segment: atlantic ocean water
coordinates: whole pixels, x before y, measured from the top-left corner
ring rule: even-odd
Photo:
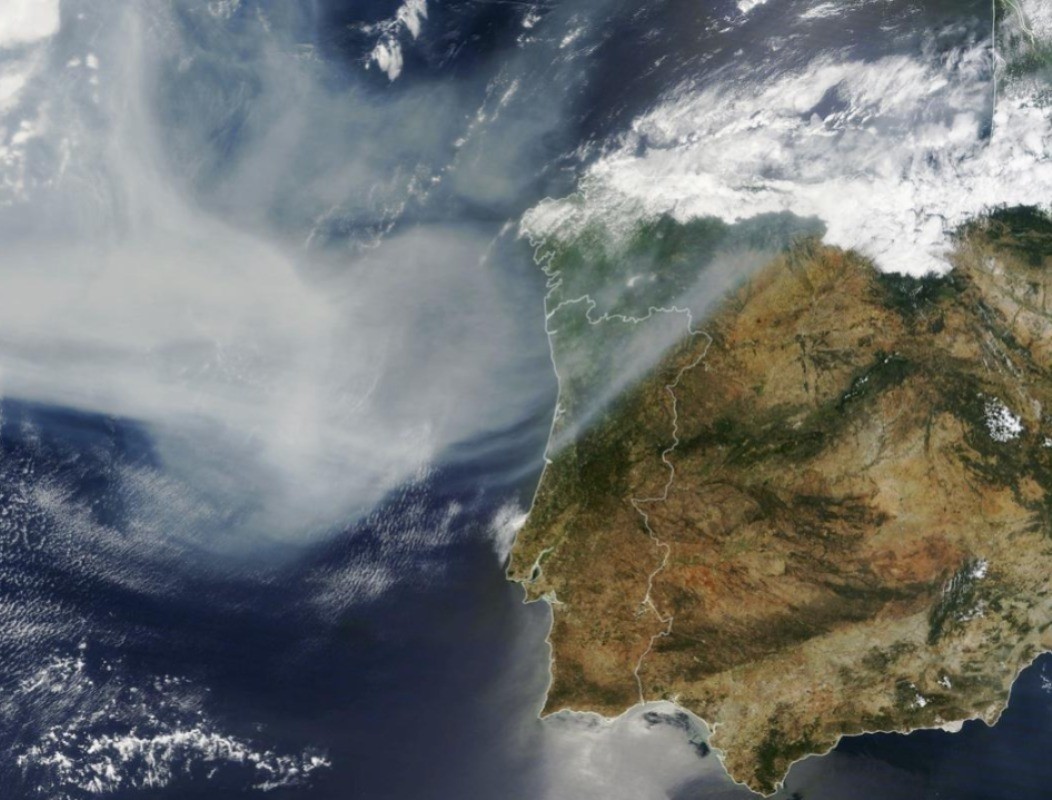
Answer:
[[[0,237],[0,675],[0,800],[215,800],[261,796],[302,800],[726,800],[753,796],[723,773],[701,722],[666,704],[630,709],[616,721],[566,712],[539,720],[549,676],[550,610],[504,578],[507,546],[540,478],[557,392],[545,330],[545,280],[517,224],[543,198],[572,195],[584,170],[628,141],[643,154],[680,145],[633,129],[634,119],[659,105],[741,74],[773,79],[813,59],[944,58],[963,45],[981,47],[992,23],[987,2],[733,2],[345,2],[322,0],[297,6],[247,0],[117,3],[55,0],[55,16],[0,39],[0,76],[19,86],[0,100]],[[1010,705],[995,727],[968,721],[961,730],[856,736],[792,768],[781,796],[814,800],[895,799],[1014,800],[1052,797],[1052,656],[1042,656],[1016,680]],[[993,96],[982,84],[973,112],[992,118]],[[832,91],[816,111],[837,111],[843,100]]]
[[[363,524],[287,564],[239,572],[195,562],[191,552],[153,568],[182,571],[178,591],[150,597],[98,580],[86,580],[76,567],[57,560],[22,559],[18,579],[5,569],[2,588],[9,593],[39,584],[82,611],[83,667],[102,692],[117,666],[131,690],[165,676],[180,675],[211,688],[201,706],[227,734],[266,740],[271,749],[323,751],[332,767],[317,771],[310,785],[277,789],[272,796],[312,798],[508,798],[567,797],[545,772],[546,761],[558,758],[537,715],[547,683],[549,611],[542,605],[522,605],[522,590],[506,581],[488,527],[501,503],[528,495],[530,481],[488,493],[470,490],[471,482],[486,482],[492,466],[483,462],[436,475],[379,509],[378,518],[408,519],[430,535],[446,530],[442,545],[396,555],[398,568],[411,579],[324,622],[311,610],[317,573],[392,559],[381,525]],[[1052,657],[1042,656],[1016,680],[1010,705],[996,727],[967,722],[959,733],[876,734],[845,739],[831,754],[800,763],[789,773],[786,795],[810,798],[1044,798],[1052,779],[1052,766],[1046,757],[1052,734]],[[38,459],[58,456],[65,465],[95,459],[69,488],[97,498],[106,494],[97,461],[148,458],[136,429],[111,420],[67,417],[43,410],[5,407],[4,462],[19,458],[18,422],[32,419],[42,433],[31,446]],[[165,786],[114,791],[106,796],[125,798],[225,798],[243,795],[254,776],[240,763],[204,771],[191,768]],[[669,797],[684,798],[751,797],[713,772],[714,755],[698,750],[698,778],[667,788]],[[38,775],[7,762],[0,775],[10,797],[39,797],[31,781]],[[538,423],[522,440],[522,453],[538,467],[547,429]],[[3,745],[7,751],[33,727],[5,726]],[[114,521],[122,509],[102,504],[97,513]],[[61,438],[61,446],[50,448],[46,431]],[[144,578],[157,585],[147,565]]]

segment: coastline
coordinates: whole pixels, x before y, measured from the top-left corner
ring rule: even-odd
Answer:
[[[537,719],[541,722],[560,715],[571,715],[577,718],[596,718],[606,725],[617,725],[627,720],[630,715],[651,706],[657,707],[670,706],[702,725],[707,734],[704,740],[719,762],[721,771],[731,783],[749,792],[755,797],[770,798],[790,789],[784,783],[796,766],[812,759],[824,758],[838,748],[843,740],[879,735],[892,735],[906,737],[919,732],[940,732],[953,736],[960,735],[966,722],[980,722],[990,729],[995,728],[1010,705],[1016,683],[1022,674],[1034,666],[1041,657],[1052,654],[1052,650],[1041,651],[1017,670],[1008,685],[1008,692],[990,719],[979,714],[933,726],[919,726],[896,729],[863,729],[857,732],[840,733],[829,747],[811,752],[792,760],[787,766],[774,791],[769,793],[758,792],[743,781],[736,778],[726,767],[727,752],[716,741],[721,722],[707,720],[674,700],[657,700],[641,701],[625,708],[617,715],[612,716],[589,710],[582,710],[567,706],[545,711],[552,680],[552,668],[555,664],[554,649],[551,640],[552,625],[550,624],[544,642],[548,649],[548,684],[537,711]],[[555,613],[551,603],[546,597],[529,600],[523,587],[523,605],[545,602],[550,616]],[[508,580],[521,586],[520,581]]]
[[[661,562],[648,576],[648,587],[642,606],[655,614],[667,627],[650,638],[648,647],[640,656],[633,672],[639,691],[639,700],[613,715],[591,710],[581,710],[568,705],[546,711],[553,684],[554,669],[556,665],[552,638],[557,598],[544,595],[531,597],[527,586],[541,575],[541,566],[539,557],[529,581],[507,575],[508,579],[521,585],[524,592],[523,603],[545,600],[552,616],[545,642],[549,649],[549,681],[538,715],[540,719],[563,713],[596,717],[609,724],[615,724],[630,714],[651,704],[669,703],[704,725],[708,733],[707,741],[719,741],[720,721],[711,722],[677,702],[675,698],[647,701],[639,672],[655,641],[668,634],[673,622],[671,614],[666,620],[649,596],[653,578],[669,563],[667,550]],[[981,720],[989,727],[995,726],[1009,704],[1013,689],[1020,675],[1044,654],[1052,651],[1042,648],[1017,667],[1004,693],[996,702],[977,714],[934,724],[912,725],[884,728],[862,728],[857,731],[837,733],[834,741],[825,749],[818,748],[791,759],[787,764],[770,796],[784,788],[786,779],[794,766],[811,758],[824,756],[834,750],[846,738],[883,734],[908,735],[915,732],[940,730],[947,733],[959,732],[966,721]],[[533,513],[545,475],[553,462],[552,444],[558,423],[564,384],[558,368],[550,325],[551,314],[569,303],[589,302],[588,320],[591,325],[609,319],[608,314],[593,321],[590,314],[596,305],[590,296],[561,301],[551,310],[548,302],[561,283],[559,274],[549,269],[550,256],[535,253],[534,262],[542,266],[549,280],[549,289],[545,296],[545,328],[549,344],[549,353],[558,388],[558,393],[545,452],[545,462],[526,517]],[[705,352],[690,364],[679,371],[675,380],[664,386],[672,401],[672,443],[661,452],[661,460],[670,471],[663,496],[630,498],[631,504],[642,517],[655,545],[660,548],[662,544],[650,528],[648,516],[638,504],[665,501],[675,477],[675,467],[667,460],[678,444],[678,400],[674,390],[683,374],[700,363],[709,350],[707,346]],[[755,792],[745,781],[738,780],[726,769],[727,751],[713,744],[722,767],[732,782]],[[691,338],[699,334],[691,324],[689,328]],[[651,312],[683,310],[651,308]],[[624,320],[636,323],[648,317]]]

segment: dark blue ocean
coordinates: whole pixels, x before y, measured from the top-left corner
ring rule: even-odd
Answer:
[[[184,377],[212,389],[182,357],[198,345],[177,336],[147,350],[149,364],[164,363],[160,395],[129,409],[106,399],[116,347],[83,337],[50,340],[78,307],[73,301],[25,341],[0,336],[0,350],[29,375],[12,394],[0,379],[0,800],[227,800],[238,797],[315,800],[709,800],[752,796],[725,776],[698,722],[668,707],[637,709],[612,722],[585,715],[539,720],[549,676],[549,610],[504,579],[508,519],[526,511],[540,475],[557,395],[544,321],[545,281],[515,223],[544,197],[570,194],[582,171],[668,90],[719,75],[756,41],[785,37],[785,69],[821,50],[862,59],[984,35],[990,22],[987,2],[857,3],[848,17],[803,25],[797,16],[809,3],[769,0],[740,29],[735,1],[431,2],[414,35],[401,2],[174,2],[124,29],[115,5],[69,0],[49,59],[80,70],[86,46],[99,48],[105,92],[108,41],[130,42],[160,62],[143,89],[134,68],[111,74],[123,121],[131,89],[145,91],[157,146],[142,162],[163,161],[175,195],[192,197],[192,215],[167,196],[103,191],[122,165],[92,86],[69,100],[73,78],[41,85],[77,112],[69,129],[96,145],[85,169],[56,194],[0,215],[0,236],[44,238],[49,247],[77,237],[82,222],[118,239],[142,217],[214,216],[235,231],[265,231],[307,264],[305,271],[365,319],[309,377],[324,389],[345,356],[384,350],[402,314],[413,317],[416,362],[388,365],[375,425],[376,463],[385,458],[387,441],[409,441],[412,416],[456,423],[419,470],[404,470],[400,450],[389,482],[367,451],[322,448],[322,493],[307,479],[295,485],[325,512],[333,495],[356,494],[363,475],[384,490],[333,523],[290,532],[285,510],[314,514],[253,466],[273,454],[253,449],[272,416],[238,427],[267,391],[217,415],[235,430],[219,449],[191,412],[184,439],[165,401]],[[966,723],[961,731],[857,736],[793,767],[781,796],[811,800],[1044,800],[1052,789],[1052,655],[1021,672],[999,724]],[[490,285],[509,342],[478,376],[471,366],[495,319],[465,322],[460,348],[428,350],[464,317],[462,291]],[[421,265],[388,285],[381,278],[391,242],[410,241]],[[304,67],[305,85],[267,95],[278,48]],[[431,292],[429,281],[456,261],[478,266],[463,282]],[[355,287],[374,286],[387,305],[354,309]],[[268,359],[249,345],[239,381]],[[42,142],[35,155],[60,162],[65,143]],[[247,279],[221,300],[233,307],[256,287]],[[279,113],[303,95],[306,111],[290,122]],[[69,384],[39,377],[50,370],[78,375]],[[137,301],[110,297],[116,317]],[[176,264],[181,277],[206,246]],[[149,331],[156,308],[135,317]],[[193,316],[175,299],[174,319]]]
[[[549,613],[544,605],[523,605],[522,590],[506,581],[488,529],[494,513],[510,499],[527,499],[538,471],[519,484],[478,491],[508,452],[493,443],[489,458],[445,469],[376,510],[375,520],[406,517],[431,532],[447,528],[450,505],[463,509],[441,545],[420,553],[392,551],[381,525],[366,521],[295,557],[283,553],[274,566],[235,567],[184,552],[154,568],[178,572],[175,589],[134,591],[86,571],[74,541],[64,558],[43,547],[13,558],[18,543],[5,542],[0,587],[7,602],[31,603],[37,593],[80,610],[84,668],[102,694],[108,681],[148,685],[159,676],[179,676],[210,688],[199,709],[222,731],[293,753],[308,747],[324,751],[332,767],[317,771],[308,785],[274,790],[269,796],[296,798],[532,798],[563,795],[552,785],[547,762],[558,757],[537,715],[546,689]],[[1052,656],[1045,655],[1021,674],[997,726],[969,721],[959,733],[878,734],[845,739],[831,754],[800,763],[789,774],[787,795],[805,798],[947,798],[983,800],[1046,798],[1052,781]],[[2,462],[56,458],[55,472],[71,489],[98,500],[95,513],[113,523],[123,509],[107,502],[106,470],[117,460],[149,460],[149,447],[132,425],[5,403]],[[323,618],[312,607],[317,575],[393,557],[406,580],[372,600],[359,601],[336,618]],[[123,798],[224,798],[251,795],[252,771],[229,763],[209,771],[192,769],[163,788],[117,791],[107,796]],[[662,774],[652,775],[653,786],[676,798],[749,797],[719,774],[714,755],[699,747],[696,778],[662,788]],[[540,418],[509,435],[516,458],[527,458],[538,468],[548,428]],[[20,717],[7,706],[0,745],[9,753],[37,730],[28,706]],[[0,766],[4,797],[35,797],[34,772],[7,762]],[[16,431],[23,420],[33,420],[40,437],[23,443]],[[147,586],[159,586],[148,566],[140,564]],[[29,653],[6,652],[3,663],[12,665]],[[670,732],[686,741],[688,732],[669,723]],[[104,721],[91,727],[95,737],[106,731]],[[123,728],[119,713],[109,724]]]

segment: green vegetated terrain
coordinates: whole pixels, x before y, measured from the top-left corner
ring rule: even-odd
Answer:
[[[814,219],[802,219],[789,214],[771,214],[733,225],[711,218],[680,223],[668,216],[642,221],[627,234],[614,235],[603,226],[592,224],[575,233],[568,242],[552,236],[538,243],[538,253],[550,280],[548,327],[561,385],[559,418],[554,447],[573,437],[657,362],[664,353],[681,342],[691,331],[691,319],[703,316],[713,298],[798,240],[820,234],[824,228]]]
[[[597,352],[616,321],[561,327],[552,315],[553,348],[561,379],[560,404],[586,420],[554,447],[529,518],[515,546],[508,573],[533,596],[554,598],[554,675],[547,705],[617,714],[639,699],[670,699],[720,727],[714,738],[732,775],[760,791],[771,791],[794,759],[829,748],[840,734],[944,725],[969,717],[997,718],[1017,670],[1052,643],[1052,299],[1052,219],[1032,207],[995,210],[960,230],[949,274],[919,278],[880,273],[863,257],[824,246],[798,228],[764,244],[709,221],[681,225],[665,218],[644,224],[620,256],[578,241],[550,251],[549,273],[563,280],[552,296],[567,298],[599,275],[624,282],[645,268],[662,275],[645,293],[604,297],[606,313],[637,314],[642,305],[677,305],[725,255],[712,236],[750,242],[740,252],[765,253],[764,267],[721,276],[716,304],[691,297],[696,332],[664,330],[660,348],[631,351],[631,342],[654,318],[614,336],[611,357],[579,360],[580,352]],[[617,386],[597,403],[596,385]],[[619,385],[615,374],[628,362],[633,368]]]

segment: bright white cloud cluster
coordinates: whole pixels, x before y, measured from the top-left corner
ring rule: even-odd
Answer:
[[[738,0],[737,5],[742,14],[747,14],[755,8],[765,4],[768,0]]]
[[[58,32],[60,25],[59,0],[6,0],[0,7],[0,207],[23,196],[27,186],[26,148],[30,143],[44,133],[47,125],[47,117],[44,108],[24,109],[20,107],[27,87],[46,65],[45,43]]]
[[[862,251],[887,270],[921,274],[947,268],[942,258],[953,230],[972,215],[1001,204],[1047,204],[1052,196],[1052,110],[1035,102],[1028,92],[1007,86],[1001,93],[990,133],[988,121],[992,90],[988,42],[926,56],[891,55],[873,60],[848,59],[829,51],[795,68],[769,75],[747,65],[715,76],[700,90],[682,91],[635,121],[622,146],[590,167],[577,199],[544,203],[527,216],[527,227],[535,232],[578,226],[590,219],[625,220],[668,212],[680,220],[713,215],[729,222],[761,214],[787,211],[824,220],[829,243]]]
[[[1012,412],[1002,401],[996,398],[986,398],[984,405],[984,417],[990,437],[997,442],[1004,443],[1017,439],[1022,434],[1024,429],[1020,417]]]
[[[401,44],[399,38],[405,32],[414,40],[419,36],[428,14],[427,7],[427,0],[405,0],[393,18],[365,27],[366,33],[379,33],[379,38],[371,54],[371,59],[387,76],[392,81],[396,80],[401,73],[404,61]]]
[[[0,9],[0,50],[27,44],[52,36],[58,31],[60,24],[60,0],[5,0]]]
[[[823,19],[835,16],[843,10],[843,2],[823,2],[804,11],[800,16],[800,20],[814,20]]]
[[[18,766],[42,781],[37,788],[41,795],[61,800],[133,790],[163,788],[204,768],[214,773],[228,767],[241,767],[249,776],[250,788],[264,791],[308,784],[314,771],[331,766],[325,754],[310,751],[294,754],[277,753],[219,730],[201,709],[202,693],[186,680],[175,676],[159,676],[143,684],[131,684],[119,664],[101,663],[105,682],[92,678],[87,671],[82,645],[78,656],[57,656],[22,681],[5,707],[32,708],[56,721],[16,756]]]

